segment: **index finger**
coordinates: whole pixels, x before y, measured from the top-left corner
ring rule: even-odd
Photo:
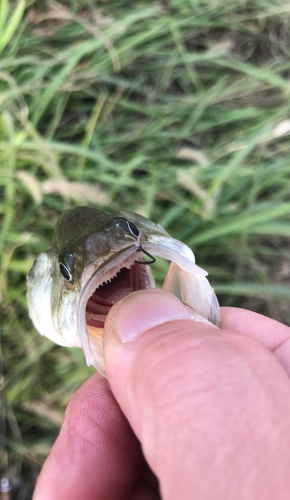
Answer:
[[[64,423],[59,436],[46,461],[39,477],[34,494],[33,500],[112,500],[123,500],[127,499],[136,485],[144,467],[144,461],[139,444],[114,398],[106,380],[98,374],[94,374],[79,390],[74,396],[67,409]]]

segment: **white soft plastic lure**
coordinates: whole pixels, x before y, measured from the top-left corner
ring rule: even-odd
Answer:
[[[29,273],[27,280],[27,295],[29,314],[38,331],[60,345],[82,347],[88,365],[94,365],[100,373],[105,374],[102,339],[103,329],[107,314],[114,303],[124,296],[134,291],[155,287],[155,282],[148,264],[154,262],[154,255],[172,261],[162,288],[173,293],[205,319],[218,326],[220,321],[220,310],[216,296],[206,277],[207,273],[195,264],[195,257],[189,247],[172,237],[160,226],[139,215],[122,210],[112,214],[88,207],[78,207],[67,211],[62,215],[56,226],[52,248],[37,257]],[[143,255],[150,256],[150,262],[144,260]]]

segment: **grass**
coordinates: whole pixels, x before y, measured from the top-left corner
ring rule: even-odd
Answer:
[[[2,442],[1,466],[3,473],[20,482],[18,499],[30,499],[34,480],[59,430],[65,408],[73,393],[93,371],[85,366],[82,351],[57,347],[36,332],[27,317],[25,277],[35,257],[50,247],[55,223],[64,210],[79,204],[97,205],[106,210],[114,210],[121,207],[138,212],[164,226],[172,235],[188,244],[194,250],[198,264],[206,269],[222,304],[247,307],[289,323],[290,155],[289,7],[283,0],[179,0],[151,2],[99,1],[97,10],[88,2],[71,1],[67,3],[1,0],[0,5],[0,147],[1,216],[0,241],[1,338],[5,391],[0,383],[2,398]],[[159,259],[156,268],[157,279],[161,280],[165,267]],[[4,416],[4,392],[6,401],[6,420]]]

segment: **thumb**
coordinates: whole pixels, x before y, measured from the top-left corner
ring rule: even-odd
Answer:
[[[205,327],[214,336],[220,330],[205,319],[170,293],[157,289],[137,291],[126,296],[122,299],[111,309],[106,321],[104,331],[104,349],[106,369],[108,379],[115,396],[126,415],[130,414],[131,418],[130,422],[137,435],[140,435],[143,415],[140,413],[145,396],[150,398],[169,397],[165,391],[165,386],[173,398],[172,380],[178,378],[179,389],[186,387],[189,374],[185,363],[191,365],[192,361],[189,349],[196,341],[196,335],[201,335]],[[162,388],[162,393],[158,394],[159,384]],[[136,404],[139,410],[136,412]]]
[[[162,499],[223,498],[245,499],[264,498],[265,489],[271,492],[272,498],[284,498],[284,492],[290,488],[290,477],[286,469],[290,464],[290,431],[287,419],[290,412],[290,387],[287,375],[276,359],[265,347],[249,336],[230,330],[224,331],[195,315],[174,296],[162,290],[155,289],[135,292],[123,298],[111,310],[106,320],[104,332],[104,347],[106,370],[110,386],[116,399],[141,443],[146,460],[160,481]],[[277,495],[277,487],[283,492],[282,496]],[[288,430],[282,433],[280,428]]]

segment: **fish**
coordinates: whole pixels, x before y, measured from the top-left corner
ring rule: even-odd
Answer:
[[[172,237],[159,225],[138,214],[123,210],[112,213],[108,213],[96,208],[82,206],[65,211],[58,220],[54,233],[52,248],[37,257],[27,277],[27,300],[29,315],[35,327],[40,333],[59,345],[82,347],[88,367],[92,365],[105,377],[105,369],[102,338],[105,321],[110,308],[119,300],[129,293],[144,289],[156,288],[151,268],[156,256],[171,261],[162,289],[174,294],[191,310],[196,311],[195,317],[219,326],[220,322],[220,310],[218,301],[214,291],[206,277],[208,273],[196,265],[194,253],[187,245]]]

